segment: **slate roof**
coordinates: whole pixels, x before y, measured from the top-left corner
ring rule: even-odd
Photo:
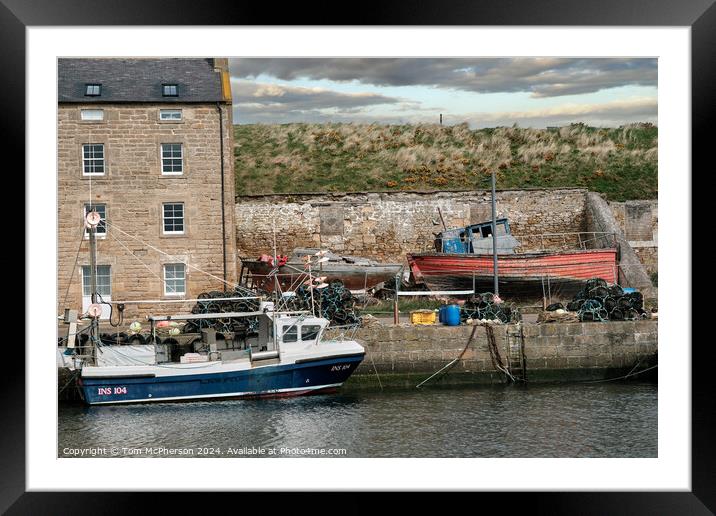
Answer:
[[[73,58],[60,58],[58,62],[58,103],[114,103],[123,102],[178,103],[222,102],[221,74],[214,71],[213,58],[173,58],[151,59],[101,58],[95,59]],[[177,84],[178,95],[174,97],[163,97],[162,92],[162,84]],[[101,96],[85,96],[85,87],[88,83],[101,84]]]

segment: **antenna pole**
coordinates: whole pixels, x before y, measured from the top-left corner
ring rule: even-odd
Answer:
[[[493,168],[491,177],[492,195],[492,229],[493,251],[493,287],[495,295],[499,295],[498,276],[497,242],[496,227],[496,187],[495,185],[496,181],[494,168]]]
[[[96,225],[89,224],[88,230],[89,234],[90,268],[91,304],[96,304],[97,300],[97,289],[96,266],[97,259],[96,256]],[[99,317],[92,317],[90,329],[90,354],[93,361],[94,361],[96,352],[95,349],[96,344],[94,340],[99,338],[98,325]]]
[[[279,272],[277,260],[276,235],[275,220],[276,218],[272,218],[272,223],[273,245],[273,267],[276,268],[276,273],[274,276],[274,282],[275,284],[274,293],[278,296],[279,286],[278,276]],[[276,301],[278,302],[280,298],[276,297]]]

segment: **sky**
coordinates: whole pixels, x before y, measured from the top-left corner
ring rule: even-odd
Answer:
[[[467,122],[473,128],[519,125],[540,128],[580,122],[595,126],[612,127],[638,122],[657,123],[657,60],[653,58],[546,58],[235,58],[229,60],[233,98],[234,122],[239,124],[304,122],[309,123],[342,122],[395,124],[416,123],[439,123],[441,113],[445,125]]]

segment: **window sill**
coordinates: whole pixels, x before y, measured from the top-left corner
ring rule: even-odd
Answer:
[[[186,237],[188,236],[186,232],[182,233],[162,233],[159,238],[177,238]]]

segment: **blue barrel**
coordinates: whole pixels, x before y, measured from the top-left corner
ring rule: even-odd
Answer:
[[[456,326],[460,324],[460,310],[458,305],[453,304],[445,307],[444,323],[449,326]]]
[[[438,313],[440,323],[444,323],[444,316],[446,305],[442,305],[439,309],[439,315]]]

